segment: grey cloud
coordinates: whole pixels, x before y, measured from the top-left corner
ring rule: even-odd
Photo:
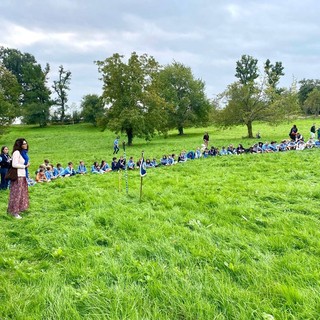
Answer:
[[[103,60],[117,51],[127,56],[133,51],[152,55],[162,64],[167,64],[175,60],[190,66],[196,76],[206,82],[209,97],[222,91],[235,80],[235,64],[242,54],[249,54],[257,58],[261,64],[268,58],[272,61],[282,61],[286,73],[283,85],[291,85],[293,75],[298,79],[307,78],[319,78],[316,70],[319,70],[319,47],[317,40],[320,34],[318,15],[320,4],[315,0],[299,1],[295,0],[289,1],[264,0],[260,1],[248,0],[215,1],[207,0],[166,0],[162,1],[148,0],[123,0],[113,1],[93,0],[89,1],[79,0],[2,0],[0,4],[0,22],[4,31],[0,35],[0,45],[13,46],[22,51],[32,53],[41,64],[49,62],[53,75],[59,65],[63,65],[73,73],[71,101],[78,102],[84,94],[100,92],[102,87],[94,60]]]

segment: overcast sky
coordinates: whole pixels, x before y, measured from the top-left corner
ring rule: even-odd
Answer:
[[[106,59],[114,53],[124,54],[127,59],[134,50],[139,54],[148,53],[163,65],[178,61],[191,68],[196,78],[200,78],[205,82],[208,98],[213,98],[235,80],[235,64],[244,53],[258,59],[260,70],[266,59],[283,62],[285,75],[280,83],[288,88],[294,79],[320,79],[320,1],[316,0],[229,0],[85,0],[0,0],[0,45],[31,53],[44,68],[46,62],[51,65],[50,82],[56,80],[59,65],[72,72],[71,89],[69,96],[69,106],[73,103],[79,104],[84,95],[94,93],[101,94],[102,86],[97,67],[93,61]]]

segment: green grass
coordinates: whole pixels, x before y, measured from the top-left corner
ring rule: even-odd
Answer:
[[[320,175],[320,150],[314,149],[299,152],[219,157],[192,161],[174,166],[150,169],[143,181],[143,200],[139,201],[140,176],[138,172],[129,172],[129,196],[126,195],[124,174],[112,173],[100,176],[93,175],[79,176],[30,187],[30,208],[21,221],[14,220],[5,214],[9,191],[0,193],[0,225],[0,319],[269,319],[319,319],[320,309],[319,233]],[[11,146],[16,137],[23,136],[30,142],[31,172],[45,159],[49,158],[53,163],[84,160],[88,166],[94,161],[104,158],[110,163],[114,134],[100,131],[87,125],[40,128],[14,126],[7,135],[1,138],[0,143]],[[159,158],[163,154],[192,149],[201,144],[203,133],[208,129],[213,146],[242,143],[246,146],[254,142],[241,137],[246,135],[245,127],[222,131],[215,128],[186,129],[186,135],[181,137],[172,132],[167,139],[159,137],[148,143],[136,138],[126,153],[137,158],[144,149],[147,156]],[[259,128],[264,140],[279,140],[287,137],[291,124],[272,127],[260,124]],[[306,137],[314,119],[295,122]]]

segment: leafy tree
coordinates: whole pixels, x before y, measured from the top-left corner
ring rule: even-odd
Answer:
[[[82,110],[81,115],[83,118],[84,122],[88,122],[94,124],[92,125],[96,126],[99,119],[103,118],[104,112],[104,104],[102,98],[100,97],[96,94],[88,94],[83,97],[81,103],[81,108]]]
[[[63,65],[59,66],[59,78],[52,83],[54,83],[52,87],[57,96],[53,103],[59,107],[60,120],[62,123],[65,119],[65,115],[67,107],[68,97],[68,92],[70,89],[71,75],[72,75],[70,71],[64,70],[64,69]]]
[[[154,80],[159,71],[159,65],[154,58],[144,54],[139,56],[134,51],[126,64],[123,60],[124,56],[117,53],[103,61],[97,61],[98,69],[102,75],[103,85],[103,101],[106,106],[105,114],[103,118],[99,123],[103,128],[107,127],[114,132],[125,132],[128,139],[128,145],[131,145],[134,137],[137,136],[149,139],[157,132],[166,132],[165,103],[163,99],[159,96],[154,85]]]
[[[205,89],[205,85],[203,81],[194,78],[191,69],[178,62],[175,62],[170,65],[167,65],[164,69],[160,71],[157,85],[160,96],[167,102],[168,125],[169,129],[178,128],[179,134],[183,134],[183,128],[194,125],[202,125],[208,121],[210,106],[209,100],[207,99],[204,91]]]
[[[304,79],[300,81],[299,82],[300,86],[298,94],[299,96],[299,101],[302,108],[307,114],[312,114],[313,112],[305,108],[304,103],[308,97],[308,94],[311,93],[314,88],[316,88],[320,90],[320,80],[318,79]]]
[[[0,60],[5,67],[15,76],[20,86],[20,114],[24,117],[23,121],[26,123],[38,123],[42,126],[46,125],[49,115],[49,111],[51,104],[50,95],[51,93],[47,86],[47,76],[50,69],[48,63],[43,71],[39,63],[38,64],[34,56],[28,53],[21,53],[19,50],[1,47],[0,52]]]
[[[268,99],[267,101],[270,111],[270,115],[266,120],[273,124],[277,124],[285,119],[290,120],[294,117],[300,115],[301,111],[298,98],[298,94],[295,81],[288,89],[284,88],[279,89],[270,87],[266,90]]]
[[[6,127],[11,124],[15,117],[17,116],[19,108],[19,103],[20,87],[16,78],[13,74],[2,65],[0,63],[0,134],[3,133]]]
[[[47,85],[47,76],[50,70],[48,63],[43,71],[40,65],[29,65],[25,66],[24,75],[24,82],[28,83],[28,87],[27,84],[24,89],[24,119],[23,121],[28,124],[39,124],[40,128],[46,126],[49,120],[50,112],[50,108],[52,104],[50,97],[51,92]]]
[[[225,99],[227,105],[217,113],[215,121],[218,125],[227,127],[246,124],[249,138],[253,138],[253,122],[257,120],[264,120],[269,115],[267,105],[262,96],[262,92],[257,84],[251,83],[247,85],[243,85],[239,82],[234,82],[233,84],[229,85],[226,91],[222,94],[221,98]]]
[[[21,86],[22,87],[27,84],[25,82],[24,75],[25,71],[24,69],[26,65],[32,65],[36,64],[36,60],[34,56],[28,53],[21,53],[19,50],[15,49],[0,47],[0,60],[5,67],[15,76],[18,82]]]
[[[316,86],[308,95],[306,100],[304,102],[303,107],[305,111],[311,112],[316,116],[318,116],[320,111],[320,88],[319,90]]]
[[[229,85],[225,92],[220,95],[220,99],[224,102],[224,107],[217,111],[215,121],[218,125],[227,127],[236,125],[246,124],[249,138],[253,138],[253,121],[268,121],[274,123],[284,115],[287,109],[292,108],[287,104],[290,99],[285,99],[285,94],[281,95],[282,90],[278,90],[276,86],[283,72],[283,68],[281,62],[276,62],[275,66],[271,65],[270,60],[266,60],[265,67],[267,82],[263,81],[258,82],[259,72],[257,66],[258,60],[250,56],[242,55],[241,60],[236,63],[236,76],[239,80],[233,84]],[[293,97],[288,92],[286,92],[287,96]]]

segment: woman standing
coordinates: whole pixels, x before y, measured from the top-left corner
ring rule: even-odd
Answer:
[[[1,149],[1,153],[0,158],[1,159],[0,166],[1,180],[0,189],[7,189],[8,185],[8,180],[4,178],[6,174],[11,165],[11,160],[12,160],[9,154],[9,150],[7,146],[3,146]]]
[[[12,167],[17,169],[18,179],[10,182],[10,193],[8,207],[8,213],[17,219],[21,219],[20,213],[26,210],[29,206],[29,200],[27,179],[26,178],[28,174],[27,169],[30,165],[29,161],[28,152],[28,144],[24,138],[20,138],[15,141],[13,148],[12,161]]]

